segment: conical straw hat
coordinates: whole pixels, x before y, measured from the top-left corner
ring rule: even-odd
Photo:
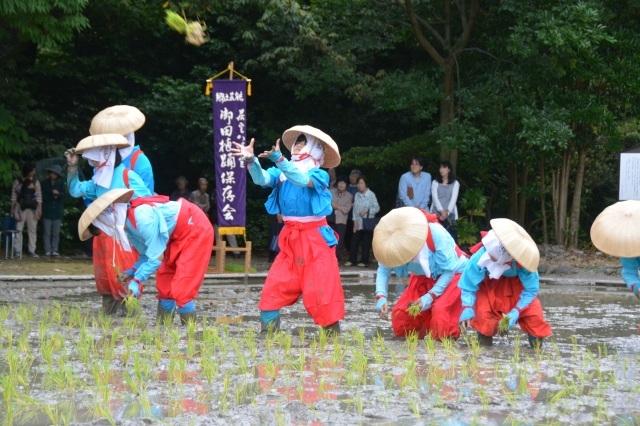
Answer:
[[[313,136],[321,141],[325,144],[325,156],[323,168],[330,168],[337,167],[340,163],[341,159],[338,147],[331,137],[317,128],[307,125],[297,125],[285,131],[282,137],[283,142],[287,148],[291,151],[292,147],[298,136],[302,133]]]
[[[122,135],[137,131],[145,122],[145,116],[138,108],[127,105],[116,105],[105,109],[101,111],[92,119],[89,131],[91,135],[95,135],[109,133],[116,133]]]
[[[591,239],[595,247],[604,253],[618,257],[636,257],[640,256],[640,201],[634,200],[628,200],[615,203],[607,208],[599,214],[593,223],[590,231]]]
[[[91,203],[87,209],[83,213],[78,223],[78,233],[80,240],[84,241],[88,239],[92,236],[88,228],[91,223],[109,206],[114,203],[125,203],[130,200],[134,192],[132,189],[122,188],[111,190],[101,196]]]
[[[129,142],[123,135],[117,134],[98,134],[100,135],[89,136],[81,140],[78,144],[75,149],[75,153],[80,154],[88,149],[100,147],[105,146],[114,146],[118,148],[124,148],[129,146]]]
[[[428,223],[426,218],[420,210],[414,207],[403,207],[392,210],[382,218],[374,229],[373,244],[373,249],[376,259],[383,265],[390,268],[404,265],[415,257],[423,247],[426,241],[428,230]]]
[[[537,245],[527,232],[520,225],[513,221],[505,218],[498,218],[490,221],[491,226],[499,240],[510,255],[521,265],[530,272],[536,272],[538,267],[540,256]]]

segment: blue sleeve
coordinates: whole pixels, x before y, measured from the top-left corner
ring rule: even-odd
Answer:
[[[135,165],[134,171],[138,174],[144,183],[151,193],[154,193],[154,179],[153,170],[150,162],[146,154],[140,154],[137,159]]]
[[[257,157],[254,157],[254,161],[247,164],[248,171],[254,182],[254,183],[263,187],[270,186],[271,181],[271,177],[269,173],[262,168]]]
[[[525,309],[533,300],[536,297],[539,290],[539,276],[537,271],[531,272],[521,267],[518,272],[518,276],[522,283],[524,288],[520,296],[520,298],[516,306],[521,310]]]
[[[131,170],[127,172],[128,174],[129,185],[128,188],[134,190],[133,198],[149,196],[153,195],[152,189],[148,188],[143,179],[134,171]],[[111,189],[114,189],[115,179],[112,179],[112,185]]]
[[[638,272],[638,268],[640,268],[640,257],[633,258],[619,258],[622,266],[621,274],[626,286],[630,289],[633,284],[640,282]]]
[[[165,252],[169,237],[168,229],[164,218],[158,209],[147,205],[143,205],[136,208],[134,211],[136,222],[136,231],[140,236],[140,240],[143,241],[144,248],[144,252],[140,252],[141,257],[135,266],[137,270],[134,277],[141,281],[145,281],[158,269],[162,262],[159,258]]]
[[[455,271],[459,259],[455,249],[455,243],[454,241],[446,229],[437,223],[429,223],[428,225],[433,238],[434,245],[436,250],[433,254],[438,273],[444,273],[447,271]]]
[[[378,262],[378,268],[376,276],[376,289],[375,294],[376,296],[381,295],[385,296],[386,299],[388,295],[388,283],[391,275],[392,269],[384,266]]]
[[[454,276],[454,270],[447,270],[442,273],[438,278],[431,290],[438,297],[442,295],[450,283]]]
[[[407,181],[405,178],[406,174],[403,174],[400,179],[398,189],[398,196],[402,202],[405,206],[413,206],[413,201],[408,197],[407,192]]]
[[[74,176],[68,175],[69,193],[71,196],[76,198],[83,197],[87,199],[93,200],[97,199],[97,186],[93,180],[81,181],[79,179],[79,175],[77,172]]]
[[[475,295],[486,274],[486,269],[478,267],[478,262],[481,256],[485,253],[486,249],[483,247],[468,260],[458,283],[458,287],[462,290],[462,300],[463,306],[468,306],[473,307],[475,303]]]
[[[282,171],[289,181],[295,185],[300,187],[304,187],[308,185],[310,178],[309,174],[302,171],[295,166],[295,165],[285,158],[283,158],[275,163],[277,168]]]

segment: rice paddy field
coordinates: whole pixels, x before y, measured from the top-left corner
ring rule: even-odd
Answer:
[[[150,284],[139,305],[127,315],[104,316],[92,282],[0,282],[0,420],[5,424],[141,424],[299,424],[329,425],[376,424],[392,425],[425,424],[469,425],[528,424],[640,424],[640,366],[639,301],[624,288],[577,285],[542,285],[540,295],[546,317],[555,334],[535,351],[517,326],[506,336],[495,337],[493,347],[480,347],[472,330],[456,342],[394,338],[389,322],[381,320],[374,308],[374,275],[369,272],[343,280],[348,312],[339,335],[324,334],[313,324],[300,303],[282,310],[282,332],[261,336],[257,306],[262,280],[226,279],[206,281],[197,300],[198,321],[183,327],[176,316],[173,323],[155,325],[156,300]]]

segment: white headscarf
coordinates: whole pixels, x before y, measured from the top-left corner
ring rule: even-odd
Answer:
[[[312,169],[320,167],[323,165],[325,156],[323,143],[312,136],[305,134],[307,142],[299,154],[292,154],[291,161],[300,171],[307,172]],[[282,172],[281,177],[282,181],[286,180],[286,176]],[[293,152],[295,146],[295,142],[291,148]]]
[[[111,145],[109,146],[105,146],[87,149],[82,153],[82,157],[91,160],[98,162],[99,166],[95,170],[92,179],[96,184],[105,188],[110,188],[115,165],[116,147]]]
[[[426,242],[425,243],[420,251],[414,258],[412,262],[420,264],[420,265],[425,273],[426,277],[430,278],[431,274],[429,262],[429,255],[430,251]]]
[[[92,223],[106,234],[122,245],[123,249],[131,253],[131,247],[126,232],[124,228],[127,215],[127,203],[115,203],[105,209]]]
[[[120,149],[119,151],[122,159],[124,159],[128,158],[132,151],[135,145],[135,139],[134,132],[131,132],[123,136],[129,141],[129,146],[125,148]]]
[[[493,230],[490,230],[481,241],[486,250],[478,262],[478,266],[485,268],[489,271],[489,277],[493,279],[500,278],[504,272],[510,268],[513,259],[500,242]],[[497,260],[492,261],[492,257]]]

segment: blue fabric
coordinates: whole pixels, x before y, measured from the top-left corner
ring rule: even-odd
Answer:
[[[277,320],[280,315],[280,311],[279,310],[275,310],[269,311],[261,310],[260,313],[261,320],[264,325],[267,325]]]
[[[196,308],[195,301],[193,300],[184,305],[183,307],[179,307],[178,310],[180,314],[191,313],[196,312]]]
[[[333,229],[328,225],[318,228],[318,232],[319,231],[329,247],[332,247],[337,245],[338,244],[338,240]]]
[[[475,318],[475,314],[473,309],[471,308],[465,308],[461,313],[459,320],[459,322],[465,321],[468,320]]]
[[[170,312],[174,311],[176,307],[176,303],[174,300],[166,299],[160,299],[159,302],[160,305],[165,311]]]
[[[539,276],[537,271],[533,272],[517,265],[516,261],[513,261],[510,268],[503,273],[503,277],[518,277],[523,285],[523,290],[516,306],[522,310],[526,308],[533,300],[537,295],[539,288]],[[463,305],[467,305],[464,299],[464,292],[476,293],[482,280],[489,274],[486,268],[482,268],[478,266],[478,262],[482,256],[487,250],[482,246],[469,260],[466,265],[457,286],[463,291]]]
[[[517,309],[513,309],[507,314],[509,318],[509,323],[508,327],[509,331],[516,323],[519,318],[520,314],[518,310]]]
[[[421,311],[421,312],[426,310],[429,309],[434,301],[433,297],[428,293],[420,297],[422,306]]]
[[[133,268],[129,268],[131,269],[128,269],[122,272],[124,274],[126,274],[133,277],[135,273],[135,269]]]
[[[429,210],[429,205],[431,197],[431,188],[432,182],[431,175],[426,172],[421,172],[419,179],[416,180],[412,173],[410,171],[403,174],[400,179],[398,189],[398,196],[405,206],[415,206],[427,211]],[[413,199],[409,199],[407,192],[407,187],[412,187],[414,196]]]
[[[381,298],[376,301],[376,309],[379,313],[380,312],[382,307],[387,303],[387,299],[385,298]]]
[[[107,188],[97,185],[93,180],[79,181],[77,173],[72,175],[67,175],[67,181],[69,185],[69,194],[75,198],[83,197],[87,200],[94,200],[112,189],[127,188],[124,181],[125,166],[121,164],[114,169],[111,185]],[[154,194],[149,190],[140,176],[132,170],[128,171],[129,184],[128,188],[134,191],[132,198],[150,196]]]
[[[135,230],[127,217],[126,228],[128,238],[131,244],[139,252],[140,256],[134,265],[135,270],[135,278],[142,282],[147,280],[160,266],[162,262],[159,258],[164,252],[168,243],[169,239],[175,229],[181,201],[171,201],[166,203],[158,204],[154,207],[150,205],[141,205],[135,208],[134,212],[136,223]]]
[[[266,171],[262,169],[258,160],[255,156],[253,162],[247,164],[249,173],[253,180],[255,184],[265,187],[268,186],[271,179],[271,175]]]
[[[307,186],[301,187],[295,185],[288,180],[280,182],[281,171],[275,167],[267,169],[270,176],[270,182],[265,186],[274,188],[265,204],[266,209],[269,214],[274,214],[281,213],[286,216],[298,217],[311,216],[329,216],[334,211],[331,205],[332,195],[328,188],[329,182],[329,177],[326,171],[316,168],[309,171],[308,175],[313,183],[312,187]]]
[[[388,282],[391,275],[391,272],[393,268],[389,268],[385,266],[378,262],[378,267],[376,275],[376,287],[375,294],[376,296],[381,295],[388,297]]]
[[[640,278],[639,280],[638,270],[640,267],[640,257],[636,257],[632,258],[619,258],[622,266],[621,274],[624,281],[627,287],[631,290],[633,284],[640,284]],[[637,286],[633,289],[635,295],[638,296],[638,290],[637,290],[640,285],[635,285]]]
[[[472,292],[468,290],[462,289],[461,292],[461,296],[462,306],[474,307],[476,299],[476,292]]]
[[[286,176],[287,180],[291,182],[295,185],[301,187],[306,187],[309,183],[309,178],[308,174],[304,172],[299,169],[291,162],[285,158],[278,162],[279,157],[278,159],[273,160],[279,170]],[[280,152],[278,150],[270,155],[270,160],[273,155]]]
[[[138,283],[134,281],[130,281],[128,285],[129,290],[131,291],[136,298],[139,298],[140,296],[140,292],[139,285]]]
[[[127,168],[131,169],[138,174],[144,183],[151,193],[154,193],[154,177],[152,167],[150,162],[146,154],[142,153],[138,155],[134,168],[131,167],[131,160],[133,155],[136,151],[140,151],[140,147],[136,145],[132,150],[127,158],[123,159],[121,163]]]

